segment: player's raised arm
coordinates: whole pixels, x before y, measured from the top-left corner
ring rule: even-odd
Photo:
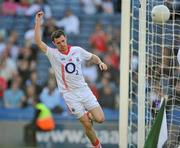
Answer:
[[[42,50],[45,54],[47,50],[47,45],[42,41],[41,36],[41,25],[42,19],[44,15],[45,14],[41,11],[37,13],[35,19],[35,41],[36,45],[41,49],[41,52]]]
[[[107,65],[101,61],[101,60],[97,55],[93,54],[92,55],[92,56],[90,60],[92,62],[96,64],[98,64],[99,68],[102,70],[107,70]]]

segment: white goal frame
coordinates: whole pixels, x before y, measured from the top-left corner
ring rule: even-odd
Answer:
[[[121,34],[121,49],[120,60],[121,58],[120,64],[121,62],[120,69],[120,92],[119,119],[119,148],[127,148],[128,146],[128,120],[129,88],[129,68],[130,60],[129,56],[130,52],[130,31],[131,27],[130,23],[131,13],[131,0],[122,0],[122,5]],[[146,0],[141,0],[140,3],[141,4],[139,13],[139,17],[141,21],[139,23],[139,53],[138,78],[139,82],[138,83],[138,137],[137,142],[138,140],[138,148],[143,148],[145,140],[145,64],[146,36]]]

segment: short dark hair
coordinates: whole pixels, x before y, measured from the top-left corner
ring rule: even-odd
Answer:
[[[61,35],[66,36],[63,30],[58,30],[54,31],[51,35],[51,39],[53,42],[55,38],[59,38]]]

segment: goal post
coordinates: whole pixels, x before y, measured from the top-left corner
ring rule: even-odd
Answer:
[[[130,39],[130,4],[131,4],[130,0],[122,0],[122,4],[121,25],[121,48],[120,69],[124,69],[121,71],[120,72],[120,99],[119,116],[120,114],[119,121],[119,147],[122,148],[127,148],[128,142],[128,109],[129,91],[129,57]]]
[[[131,25],[130,23],[131,17],[130,19],[132,10],[130,9],[133,5],[130,0],[122,0],[122,10],[121,31],[121,43],[121,65],[120,69],[122,69],[120,72],[120,117],[119,126],[120,140],[119,146],[122,147],[128,147],[128,126],[129,98],[129,74],[130,68],[129,70],[130,58],[130,34],[133,35],[130,33],[130,29]],[[146,0],[141,0],[142,4],[140,8],[141,9],[139,14],[141,18],[139,28],[141,32],[139,35],[140,43],[139,41],[140,53],[139,60],[141,64],[139,64],[139,80],[141,84],[142,85],[138,85],[139,94],[138,109],[139,114],[138,115],[138,137],[142,138],[138,138],[138,142],[139,148],[143,148],[145,135],[145,107],[144,103],[145,97],[145,89],[144,91],[145,85],[145,65],[143,61],[145,61],[145,57],[146,31],[146,13],[144,12],[146,7]]]
[[[146,0],[140,0],[139,16],[140,20],[139,18],[139,53],[138,51],[139,56],[138,61],[139,59],[138,70],[138,126],[137,130],[138,136],[138,148],[143,148],[145,139],[145,80],[145,74],[146,70],[145,69],[146,65],[145,61],[146,61],[146,24]]]

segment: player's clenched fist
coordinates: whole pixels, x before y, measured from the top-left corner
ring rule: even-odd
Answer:
[[[102,70],[107,70],[107,65],[104,63],[102,61],[99,65],[99,68]]]
[[[44,16],[44,12],[40,11],[41,12],[37,12],[36,15],[36,20],[38,20],[42,18]]]

